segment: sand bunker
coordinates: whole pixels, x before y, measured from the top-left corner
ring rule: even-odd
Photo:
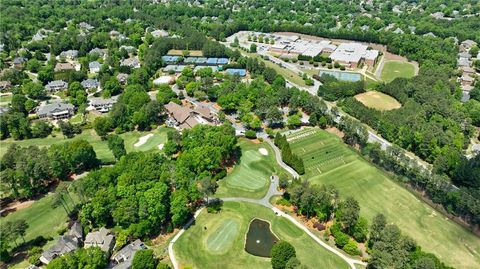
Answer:
[[[268,156],[268,152],[267,149],[263,148],[259,148],[258,150],[260,153],[261,154],[266,156],[267,154]]]
[[[151,138],[154,135],[150,133],[151,134],[148,134],[144,136],[139,138],[138,142],[134,144],[134,147],[139,147],[146,143],[150,137]]]

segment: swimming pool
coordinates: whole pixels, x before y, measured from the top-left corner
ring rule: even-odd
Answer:
[[[344,72],[338,71],[334,71],[320,70],[319,74],[321,77],[324,73],[325,74],[333,76],[339,80],[348,81],[354,82],[359,81],[362,79],[362,75],[360,73]]]

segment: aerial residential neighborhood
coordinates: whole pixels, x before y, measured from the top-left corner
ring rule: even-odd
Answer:
[[[480,2],[472,0],[447,0],[257,1],[249,0],[27,1],[6,0],[0,1],[0,246],[0,268],[27,269],[101,269],[264,269],[348,268],[353,269],[480,269],[480,10]]]

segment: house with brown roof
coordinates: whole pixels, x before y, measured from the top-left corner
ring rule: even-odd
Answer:
[[[74,65],[71,63],[57,63],[55,66],[54,71],[56,72],[60,72],[72,70],[75,70],[75,65]]]
[[[216,115],[212,113],[208,107],[202,104],[199,105],[194,109],[176,104],[176,103],[171,102],[167,104],[166,103],[165,108],[170,117],[167,121],[167,124],[173,127],[176,127],[180,129],[189,129],[193,127],[198,124],[208,124],[212,125],[217,123]]]

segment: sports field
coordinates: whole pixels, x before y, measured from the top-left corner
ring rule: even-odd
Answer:
[[[401,108],[401,104],[394,98],[386,94],[380,92],[374,91],[368,91],[363,93],[362,93],[355,96],[355,100],[356,99],[363,104],[368,107],[376,109],[382,111],[384,111]]]
[[[215,195],[217,197],[238,197],[238,196],[254,198],[260,198],[264,196],[269,186],[269,177],[273,174],[284,175],[285,172],[277,165],[273,151],[269,145],[265,142],[258,144],[256,144],[247,139],[240,139],[239,144],[241,151],[241,157],[239,161],[234,167],[232,171],[223,179],[218,182],[219,187]],[[260,149],[264,149],[269,153],[266,155],[261,154]]]
[[[249,254],[244,250],[245,238],[250,221],[254,218],[270,221],[273,233],[282,240],[287,240],[295,247],[298,259],[309,268],[333,268],[340,269],[349,267],[342,259],[320,246],[301,230],[283,217],[278,217],[269,209],[260,205],[236,202],[225,202],[220,213],[211,214],[204,210],[198,217],[195,222],[178,240],[174,245],[175,254],[183,269],[189,266],[193,268],[271,268],[270,259],[256,256]]]
[[[415,239],[422,248],[437,255],[440,259],[448,264],[457,268],[480,268],[480,239],[465,229],[445,217],[389,178],[386,174],[372,165],[344,144],[337,136],[316,128],[308,128],[287,136],[289,140],[292,150],[304,160],[306,172],[305,177],[315,184],[332,184],[338,188],[342,197],[352,196],[357,199],[361,207],[361,214],[371,220],[376,213],[384,213],[389,221],[399,226],[404,233]]]
[[[407,62],[392,60],[387,60],[389,61],[385,61],[383,68],[381,72],[381,79],[386,82],[389,82],[399,77],[410,78],[414,76],[415,74],[415,66],[412,64]]]

